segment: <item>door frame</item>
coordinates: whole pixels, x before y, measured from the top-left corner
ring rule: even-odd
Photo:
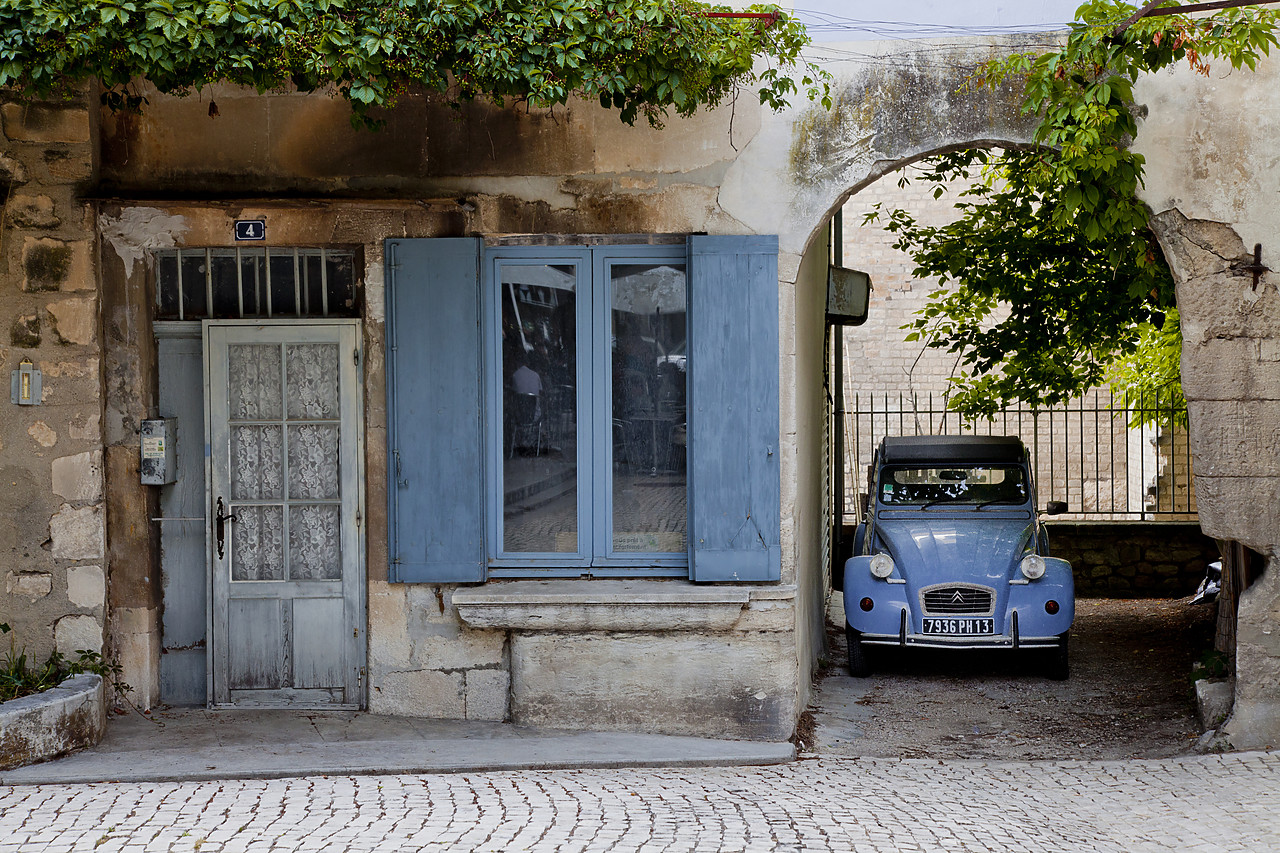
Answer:
[[[205,498],[205,551],[208,606],[206,616],[206,653],[207,707],[221,709],[261,708],[339,710],[364,710],[368,703],[367,543],[367,523],[365,454],[366,450],[364,396],[366,382],[364,328],[362,319],[273,318],[267,319],[200,320],[205,409],[204,440]],[[211,403],[210,327],[249,327],[297,329],[304,327],[350,327],[354,332],[355,344],[354,361],[355,429],[352,437],[354,458],[357,515],[355,540],[353,544],[355,605],[353,617],[359,640],[352,644],[356,658],[348,666],[355,701],[312,706],[304,703],[275,706],[218,702],[215,690],[215,670],[220,650],[216,647],[215,610],[218,606],[214,593],[215,541],[213,530],[216,497],[212,463],[213,407]],[[339,394],[346,390],[339,385]]]

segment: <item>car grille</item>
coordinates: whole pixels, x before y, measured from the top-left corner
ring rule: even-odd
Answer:
[[[938,614],[990,614],[993,608],[994,590],[986,587],[948,585],[928,588],[921,592],[922,605],[924,612]]]

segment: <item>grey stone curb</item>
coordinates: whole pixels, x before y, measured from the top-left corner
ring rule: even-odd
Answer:
[[[99,675],[81,674],[65,680],[56,688],[0,704],[0,770],[44,760],[99,743],[104,736],[106,724],[103,680]]]

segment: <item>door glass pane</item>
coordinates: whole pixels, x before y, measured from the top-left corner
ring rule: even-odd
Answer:
[[[290,345],[287,350],[287,376],[288,418],[293,419],[328,419],[337,417],[338,399],[338,348],[336,344],[309,344],[305,345]]]
[[[227,524],[231,541],[230,553],[232,581],[284,580],[284,558],[283,539],[284,521],[283,506],[234,506],[236,520]]]
[[[206,274],[207,265],[204,250],[196,250],[189,253],[183,253],[181,257],[181,270],[183,313],[185,319],[197,319],[209,316],[208,296]]]
[[[613,505],[612,510],[612,545],[615,552],[682,552],[686,550],[687,488],[685,460],[686,325],[686,278],[683,264],[615,264],[610,266]]]
[[[291,424],[288,428],[289,496],[290,500],[336,500],[339,496],[338,474],[339,448],[339,429],[338,425],[318,424]]]
[[[336,580],[341,578],[341,566],[339,540],[339,506],[335,504],[314,504],[310,505],[292,505],[289,510],[289,578],[296,580]]]
[[[257,345],[239,344],[229,346],[228,382],[229,386],[230,418],[234,420],[261,420],[280,419],[282,412],[281,373],[280,345]]]
[[[265,500],[283,498],[282,428],[278,425],[232,425],[231,430],[231,464],[230,479],[232,500]]]
[[[503,505],[503,550],[507,552],[578,552],[576,433],[576,265],[503,265],[500,285],[502,344]]]
[[[270,278],[270,303],[272,316],[284,316],[297,315],[299,311],[296,287],[299,283],[295,274],[294,253],[290,250],[275,250],[268,252],[268,262]]]

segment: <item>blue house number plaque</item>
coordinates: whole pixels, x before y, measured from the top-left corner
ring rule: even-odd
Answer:
[[[259,220],[236,220],[234,224],[235,226],[235,241],[265,241],[265,221]]]

